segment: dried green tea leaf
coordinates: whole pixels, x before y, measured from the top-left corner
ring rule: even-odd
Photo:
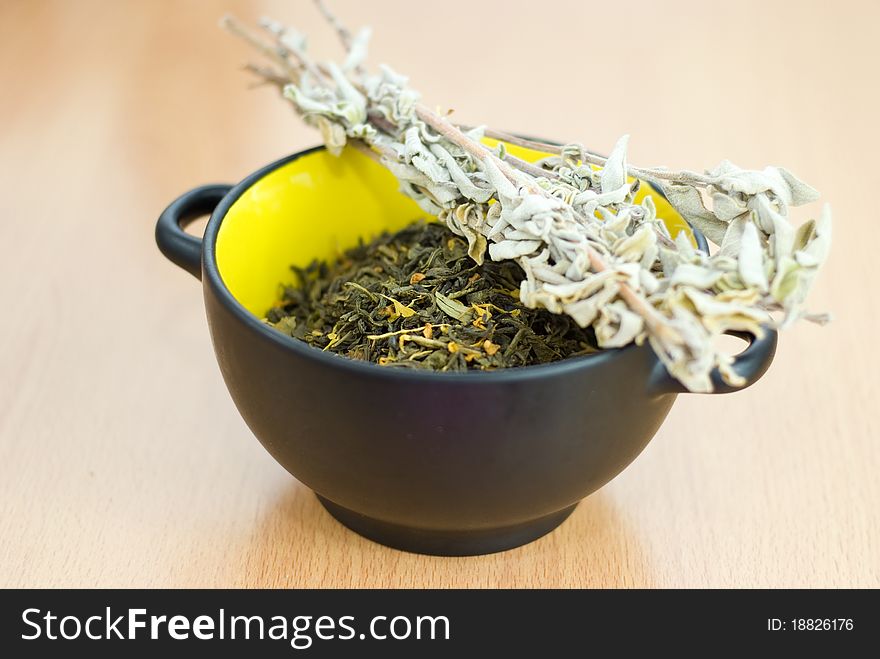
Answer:
[[[297,268],[298,284],[283,287],[283,297],[267,314],[267,322],[286,334],[328,352],[369,361],[388,367],[434,370],[490,369],[542,363],[597,350],[592,329],[582,329],[566,316],[555,315],[544,309],[528,309],[508,293],[524,275],[516,263],[508,261],[475,266],[464,243],[440,223],[415,223],[392,235],[384,234],[369,244],[346,251],[337,263],[315,263],[304,269]]]
[[[437,302],[437,306],[448,316],[462,322],[469,322],[473,315],[472,310],[456,300],[448,297],[439,292],[434,294]]]

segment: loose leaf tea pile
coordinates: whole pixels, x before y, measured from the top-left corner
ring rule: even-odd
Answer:
[[[297,282],[282,289],[282,300],[267,313],[267,321],[279,330],[323,350],[387,366],[446,371],[481,370],[545,363],[597,350],[592,330],[579,327],[571,318],[544,310],[526,308],[519,300],[519,283],[523,277],[522,269],[513,261],[475,263],[468,255],[468,243],[441,224],[419,222],[391,235],[386,233],[370,243],[348,250],[336,263],[315,262],[307,268],[293,268]]]
[[[728,384],[743,385],[746,381],[732,368],[733,358],[716,347],[715,338],[728,331],[742,331],[758,336],[802,318],[824,322],[825,316],[808,313],[804,304],[818,271],[829,254],[832,224],[827,205],[817,219],[793,226],[789,209],[817,200],[819,193],[781,166],[751,172],[726,161],[702,173],[630,166],[626,157],[628,136],[621,137],[607,159],[575,143],[556,146],[532,142],[490,128],[461,126],[423,104],[406,77],[385,66],[371,73],[364,65],[370,30],[351,32],[317,0],[318,7],[336,31],[346,51],[341,61],[315,61],[307,51],[305,36],[275,21],[263,19],[259,35],[228,16],[222,24],[273,62],[270,66],[250,66],[251,70],[278,88],[305,122],[319,130],[329,151],[336,154],[349,145],[381,163],[399,179],[401,191],[467,241],[469,255],[475,263],[513,261],[520,266],[519,298],[523,305],[570,317],[579,327],[592,327],[599,347],[609,348],[647,341],[669,372],[692,391],[712,391],[712,374],[717,371]],[[685,234],[670,235],[650,197],[634,203],[640,179],[659,186],[679,212],[718,247],[713,251],[695,250]],[[508,152],[505,143],[535,148],[551,155],[536,163],[528,163]],[[493,149],[482,142],[487,137],[502,141]]]

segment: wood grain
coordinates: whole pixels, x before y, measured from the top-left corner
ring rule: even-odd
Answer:
[[[871,2],[678,2],[672,15],[668,3],[558,3],[521,10],[508,3],[452,1],[429,21],[409,0],[378,3],[337,2],[352,23],[375,26],[374,58],[406,69],[431,103],[453,103],[461,120],[587,143],[607,151],[619,134],[630,132],[632,162],[701,168],[726,157],[745,166],[784,164],[820,187],[836,211],[836,245],[813,299],[815,308],[833,310],[837,321],[824,329],[802,324],[783,335],[775,364],[764,379],[746,392],[722,396],[682,396],[649,448],[621,476],[582,504],[566,525],[532,545],[493,556],[453,559],[408,555],[367,542],[330,519],[309,491],[286,474],[255,441],[234,409],[216,368],[197,283],[160,257],[152,238],[156,215],[176,194],[199,183],[237,180],[264,163],[317,141],[267,89],[246,92],[245,50],[215,28],[219,15],[229,8],[244,18],[270,13],[310,31],[315,50],[331,53],[333,38],[306,2],[51,1],[9,0],[0,4],[0,300],[0,586],[212,586],[503,587],[880,586],[880,405],[877,294],[870,276],[876,264],[875,160],[879,152],[877,75],[879,4]],[[443,37],[444,47],[426,49],[426,39]]]

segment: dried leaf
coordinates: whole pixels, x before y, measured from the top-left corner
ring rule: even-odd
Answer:
[[[611,193],[620,189],[626,184],[626,152],[629,140],[629,135],[624,135],[617,142],[614,147],[601,172],[601,189],[602,193]]]
[[[471,308],[454,299],[448,297],[439,292],[435,294],[437,305],[446,315],[462,322],[469,322],[473,314]]]
[[[369,41],[371,37],[371,29],[368,27],[363,27],[352,40],[350,48],[342,67],[343,72],[352,71],[361,65],[366,57],[368,48]]]
[[[628,309],[622,301],[615,301],[602,307],[600,314],[600,320],[596,327],[596,334],[599,345],[606,348],[618,348],[633,342],[644,327],[642,318]]]
[[[699,190],[689,185],[675,184],[676,183],[664,187],[664,191],[668,199],[675,209],[693,226],[700,231],[711,241],[716,244],[721,244],[727,229],[728,224],[718,218],[706,208]]]
[[[801,267],[793,258],[788,257],[784,257],[777,266],[775,275],[770,287],[770,294],[779,302],[784,304],[790,295],[795,292],[798,286],[798,277]]]
[[[670,281],[671,285],[688,286],[693,286],[700,289],[710,289],[719,279],[724,274],[710,268],[688,263],[684,263],[677,266],[672,274]]]
[[[393,307],[393,313],[401,317],[406,318],[414,316],[416,312],[411,308],[405,305],[399,301],[389,296],[383,295],[380,296],[390,301]]]
[[[799,251],[796,255],[798,262],[802,265],[813,267],[817,267],[826,261],[830,251],[832,234],[831,208],[826,204],[823,208],[819,219],[815,226],[814,234],[805,248]]]
[[[795,206],[803,205],[818,200],[820,195],[817,190],[807,184],[796,177],[790,172],[784,168],[779,167],[775,169],[781,177],[787,184],[790,196],[789,204]]]
[[[520,240],[516,241],[507,241],[499,243],[494,243],[489,245],[489,253],[492,260],[497,261],[511,259],[515,259],[521,256],[525,256],[538,250],[542,245],[541,241],[535,240]]]
[[[323,141],[329,152],[335,156],[339,156],[347,141],[345,130],[340,124],[333,122],[322,116],[318,116],[316,121],[322,136]]]
[[[746,222],[743,227],[739,257],[739,274],[746,285],[755,287],[762,292],[767,291],[768,286],[767,278],[763,266],[763,252],[757,229],[752,222]]]
[[[727,223],[749,211],[746,205],[739,200],[733,198],[724,192],[716,191],[712,196],[712,209],[717,218]]]

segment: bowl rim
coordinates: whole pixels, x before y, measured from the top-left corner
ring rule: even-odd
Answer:
[[[629,344],[621,348],[606,348],[591,354],[568,358],[549,363],[488,370],[470,370],[463,372],[445,372],[419,369],[389,368],[363,360],[350,359],[338,354],[326,352],[283,334],[264,322],[248,310],[233,295],[221,277],[216,259],[216,244],[219,228],[233,204],[252,186],[270,173],[307,155],[326,150],[324,144],[289,154],[254,171],[230,189],[213,211],[205,229],[202,241],[202,260],[203,282],[210,287],[216,297],[229,313],[241,321],[263,339],[286,351],[319,364],[355,375],[370,376],[417,382],[457,382],[470,384],[507,382],[513,383],[567,374],[603,364],[616,358],[623,353],[639,350],[650,350],[654,360],[659,363],[647,341],[641,345]],[[692,231],[700,248],[707,249],[706,238],[691,225]],[[662,195],[662,191],[652,185],[656,193]]]

